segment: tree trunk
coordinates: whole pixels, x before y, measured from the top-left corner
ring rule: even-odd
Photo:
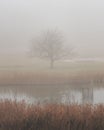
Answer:
[[[53,69],[54,67],[54,61],[55,60],[51,59],[50,64],[50,68]]]

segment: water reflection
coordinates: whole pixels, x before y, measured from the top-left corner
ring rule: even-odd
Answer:
[[[82,88],[82,103],[85,104],[83,103],[88,103],[93,104],[94,100],[93,102],[94,98],[93,100],[94,97],[93,96],[93,91],[94,91],[92,87],[91,88],[87,87],[89,88],[84,87],[86,88]]]
[[[31,103],[36,102],[34,103],[41,102],[45,102],[56,103],[54,102],[61,103],[66,103],[64,104],[73,103],[78,103],[83,104],[88,103],[93,104],[100,103],[104,103],[104,87],[90,85],[82,86],[81,85],[79,86],[63,85],[65,86],[44,86],[40,85],[42,86],[1,86],[0,89],[0,99],[4,99],[6,98],[14,100],[14,99],[21,100],[26,100],[26,101]]]

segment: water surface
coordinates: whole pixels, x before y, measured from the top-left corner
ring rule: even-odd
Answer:
[[[9,98],[7,99],[15,100],[15,99],[19,101],[19,100],[23,100],[23,99],[27,101],[27,102],[31,102],[31,103],[35,102],[35,103],[39,102],[60,103],[67,103],[65,104],[72,103],[77,103],[82,104],[86,103],[97,104],[104,103],[104,86],[102,85],[95,86],[93,85],[82,85],[78,86],[64,85],[60,86],[56,85],[57,86],[47,85],[46,86],[40,85],[33,85],[31,86],[0,86],[0,99],[4,99]]]

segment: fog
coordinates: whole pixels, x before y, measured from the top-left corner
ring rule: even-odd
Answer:
[[[50,103],[54,102],[63,103],[78,103],[82,104],[87,103],[95,104],[100,103],[104,104],[104,1],[102,0],[0,0],[0,99],[12,99],[17,98],[17,100],[21,100],[23,98],[27,101],[31,102],[33,101],[40,102],[49,101]],[[32,46],[35,40],[38,43]],[[68,47],[64,48],[64,45],[68,45]],[[32,57],[34,53],[36,57]],[[43,33],[45,35],[39,35]],[[65,42],[62,44],[63,40]],[[75,57],[70,57],[73,55]]]
[[[52,29],[56,28],[60,30],[63,34],[65,39],[65,42],[74,46],[76,50],[76,51],[80,57],[104,57],[104,49],[103,51],[104,45],[104,1],[102,0],[43,0],[45,1],[39,0],[0,0],[0,54],[4,55],[5,56],[9,54],[10,55],[24,55],[29,50],[30,44],[30,40],[43,31],[48,29]]]

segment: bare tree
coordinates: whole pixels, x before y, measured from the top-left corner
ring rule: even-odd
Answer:
[[[50,62],[50,67],[53,68],[54,66],[54,62],[70,54],[71,54],[72,50],[72,48],[68,49],[65,49],[64,46],[63,41],[63,37],[60,32],[59,32],[56,30],[49,30],[51,31],[47,31],[35,39],[32,40],[32,51],[33,55],[43,59],[44,58],[49,60]]]

